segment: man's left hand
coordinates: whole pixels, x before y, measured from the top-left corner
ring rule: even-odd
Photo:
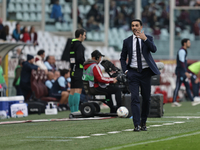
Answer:
[[[144,31],[140,32],[138,32],[140,31],[136,32],[136,37],[137,37],[145,41],[147,38],[145,34],[144,35]]]

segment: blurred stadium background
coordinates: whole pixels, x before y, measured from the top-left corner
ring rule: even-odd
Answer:
[[[59,5],[61,5],[61,10],[63,17],[61,21],[57,21],[51,16],[54,0],[0,0],[0,16],[3,20],[3,25],[9,25],[9,34],[11,36],[17,22],[20,22],[21,27],[26,26],[30,29],[30,26],[34,26],[38,35],[38,46],[25,46],[22,50],[24,54],[30,54],[35,55],[39,49],[44,49],[47,57],[47,55],[54,55],[58,65],[66,45],[67,39],[74,37],[74,31],[78,28],[85,28],[87,31],[87,40],[83,43],[86,48],[85,55],[86,59],[90,57],[91,52],[96,49],[100,50],[104,54],[106,55],[106,58],[114,62],[117,67],[120,67],[119,59],[123,41],[124,39],[132,34],[130,27],[131,19],[138,18],[143,21],[143,29],[146,34],[154,35],[154,40],[158,50],[153,56],[156,61],[161,61],[165,63],[165,69],[162,70],[161,79],[161,90],[166,91],[167,95],[167,100],[170,101],[175,84],[174,72],[176,55],[177,51],[181,46],[180,40],[184,38],[189,38],[192,44],[188,52],[189,64],[200,59],[200,41],[200,1],[198,0],[59,0]],[[15,95],[15,90],[12,86],[12,81],[14,77],[14,70],[17,63],[15,56],[17,52],[17,48],[8,54],[3,64],[5,74],[5,78],[8,86],[8,96]],[[7,42],[16,42],[9,38]],[[155,92],[156,87],[152,87],[152,92]],[[181,98],[184,94],[180,92],[179,95]]]

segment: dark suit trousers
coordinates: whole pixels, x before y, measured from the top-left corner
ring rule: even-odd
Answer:
[[[128,77],[129,89],[131,93],[131,108],[133,116],[133,120],[134,126],[139,125],[140,125],[140,118],[141,116],[141,121],[145,124],[149,113],[150,100],[151,90],[151,80],[152,72],[150,68],[146,68],[145,70],[144,68],[140,74],[136,69],[129,69],[127,75]],[[141,89],[141,94],[143,99],[142,104],[142,111],[140,116],[140,108],[139,90],[139,86]]]

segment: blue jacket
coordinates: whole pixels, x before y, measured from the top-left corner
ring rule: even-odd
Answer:
[[[62,17],[61,6],[60,5],[54,4],[52,8],[51,18],[58,19],[60,17]]]
[[[21,40],[20,39],[20,33],[18,33],[16,29],[13,31],[12,37],[17,41]]]
[[[146,35],[147,39],[146,41],[141,40],[142,49],[142,53],[148,65],[152,71],[154,76],[155,75],[160,74],[160,73],[154,60],[151,54],[151,52],[154,53],[158,50],[154,44],[152,36]],[[133,49],[133,35],[123,41],[123,46],[121,54],[121,58],[120,59],[123,72],[124,72],[130,68],[131,61],[132,57]],[[128,54],[128,63],[126,63],[127,57]]]
[[[26,61],[21,65],[23,65],[21,73],[20,84],[21,86],[21,84],[25,84],[30,85],[31,75],[31,71],[34,69],[35,70],[39,69],[37,68],[39,67],[33,64],[31,64],[27,61]]]
[[[185,72],[187,72],[187,58],[186,60],[187,54],[187,50],[186,50],[182,48],[177,52],[177,64],[175,72],[175,74],[183,77],[186,77]],[[181,57],[182,60],[180,60]]]
[[[62,76],[60,76],[53,84],[52,88],[50,90],[51,95],[52,93],[56,94],[57,93],[61,93],[63,91],[67,91],[68,86],[67,82],[68,83],[64,77]]]

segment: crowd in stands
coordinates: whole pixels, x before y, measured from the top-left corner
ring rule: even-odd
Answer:
[[[16,23],[16,27],[13,31],[11,36],[9,33],[9,26],[7,25],[4,26],[1,17],[0,19],[0,40],[7,41],[17,41],[15,42],[22,41],[20,42],[30,43],[34,45],[38,45],[37,38],[38,38],[37,36],[37,32],[36,34],[34,26],[31,26],[29,32],[28,29],[25,25],[22,29],[20,23],[18,22]]]
[[[53,56],[47,56],[45,60],[45,52],[44,50],[40,50],[36,53],[38,54],[34,56],[28,54],[27,57],[26,61],[23,59],[19,59],[19,63],[15,70],[15,77],[13,83],[13,85],[16,89],[17,94],[15,95],[22,95],[24,96],[26,101],[34,98],[34,93],[32,93],[31,84],[31,74],[32,70],[44,70],[45,74],[47,75],[47,79],[43,84],[47,86],[48,92],[48,96],[55,98],[59,101],[59,105],[58,109],[61,110],[65,110],[69,107],[67,106],[70,87],[70,74],[69,70],[65,69],[59,70],[55,64],[55,57]],[[1,76],[0,78],[0,83],[1,81]],[[2,82],[1,85],[3,86]],[[0,70],[1,72],[1,67]]]

